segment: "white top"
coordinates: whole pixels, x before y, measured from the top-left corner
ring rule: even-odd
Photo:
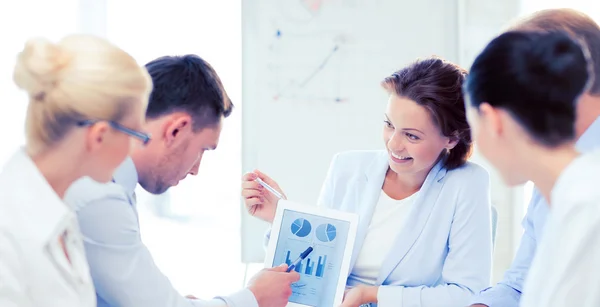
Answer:
[[[569,165],[559,177],[551,193],[551,208],[549,217],[545,227],[544,233],[524,287],[521,306],[528,307],[555,307],[564,306],[595,307],[600,306],[600,186],[597,179],[600,172],[600,152],[582,155]]]
[[[371,285],[375,285],[381,270],[382,264],[390,251],[394,240],[400,232],[404,225],[406,217],[417,193],[401,200],[397,200],[390,197],[382,190],[377,204],[368,228],[366,236],[363,244],[351,273],[354,280],[360,283]]]
[[[76,216],[62,201],[50,186],[26,153],[21,149],[8,162],[0,173],[0,194],[2,198],[0,206],[0,307],[18,307],[87,307],[96,306],[95,291],[91,280]],[[60,243],[61,238],[64,242],[65,251]]]

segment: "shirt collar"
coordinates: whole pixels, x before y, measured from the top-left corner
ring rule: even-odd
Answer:
[[[583,134],[579,139],[576,144],[577,150],[581,152],[588,152],[600,147],[600,117],[598,117],[592,124]]]
[[[131,197],[133,194],[138,183],[138,175],[137,170],[133,161],[131,157],[127,157],[123,163],[118,167],[114,173],[113,177],[113,181],[118,184],[124,187]]]

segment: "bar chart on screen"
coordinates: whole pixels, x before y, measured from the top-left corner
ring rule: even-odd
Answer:
[[[323,278],[325,273],[327,259],[327,255],[319,255],[321,256],[308,257],[295,267],[295,271],[301,274],[310,276],[314,276],[318,278]],[[288,266],[291,265],[294,259],[294,254],[289,249],[286,253],[286,257],[285,262]],[[316,264],[316,269],[314,268]],[[313,259],[317,259],[316,261]]]

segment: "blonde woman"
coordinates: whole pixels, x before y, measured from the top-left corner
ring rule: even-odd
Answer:
[[[62,200],[67,188],[78,178],[88,176],[97,181],[104,182],[111,180],[112,173],[128,154],[132,137],[143,144],[150,140],[149,136],[137,130],[142,125],[151,86],[149,75],[131,56],[102,39],[85,35],[72,35],[55,44],[43,39],[29,40],[18,57],[14,75],[15,84],[29,94],[29,104],[26,119],[26,145],[15,152],[0,173],[0,255],[0,306],[96,306],[96,299],[76,218],[73,212]]]

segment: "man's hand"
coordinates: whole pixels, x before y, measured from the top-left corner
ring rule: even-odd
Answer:
[[[269,269],[264,269],[252,278],[249,283],[248,288],[254,295],[260,307],[283,307],[287,305],[288,300],[292,293],[291,284],[299,280],[301,275],[294,271],[287,273],[286,270],[288,266],[284,264],[283,265]]]

